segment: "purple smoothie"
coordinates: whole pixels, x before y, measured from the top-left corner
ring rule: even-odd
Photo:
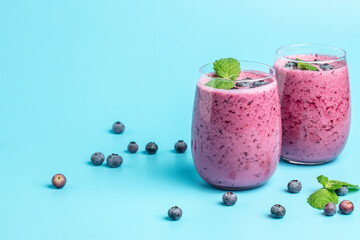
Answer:
[[[238,79],[249,77],[256,79],[269,77],[265,80],[267,84],[251,88],[247,87],[227,90],[211,88],[205,85],[213,75],[209,74],[201,76],[197,84],[194,106],[191,145],[194,163],[199,175],[208,183],[219,188],[234,190],[254,188],[263,184],[272,176],[277,166],[280,157],[281,137],[281,128],[280,105],[277,83],[274,77],[267,73],[251,71],[242,71]]]
[[[330,161],[337,157],[344,147],[348,136],[350,125],[350,98],[348,68],[345,60],[337,61],[335,57],[324,55],[291,55],[277,60],[274,65],[276,71],[282,108],[282,131],[283,135],[282,150],[281,154],[284,159],[294,163],[311,164],[318,164]],[[289,59],[300,58],[305,61],[309,61],[311,65],[317,67],[320,71],[311,71],[285,67]],[[317,63],[316,61],[326,61],[334,68],[325,70],[320,67],[321,62]]]

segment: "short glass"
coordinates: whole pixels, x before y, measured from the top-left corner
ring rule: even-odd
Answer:
[[[351,115],[350,104],[349,77],[345,51],[339,48],[323,45],[298,44],[279,48],[276,53],[276,57],[274,65],[278,82],[281,105],[282,121],[282,130],[283,138],[281,155],[284,160],[296,164],[313,165],[325,163],[333,160],[338,156],[345,146],[348,137],[350,126],[350,115]]]
[[[200,176],[208,183],[219,188],[229,190],[239,190],[257,187],[265,183],[274,173],[278,165],[281,149],[281,123],[279,94],[274,69],[267,65],[255,62],[241,61],[241,73],[237,81],[220,79],[220,81],[233,84],[234,88],[226,90],[206,86],[206,83],[215,79],[219,80],[213,71],[212,62],[200,68],[200,76],[197,84],[193,112],[191,146],[194,164]]]

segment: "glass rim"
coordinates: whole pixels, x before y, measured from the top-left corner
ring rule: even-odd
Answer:
[[[265,77],[260,78],[250,79],[244,79],[234,80],[217,77],[211,77],[207,75],[209,73],[206,73],[202,70],[206,67],[213,64],[215,62],[211,62],[204,65],[200,67],[199,71],[202,76],[207,78],[211,80],[218,80],[226,82],[255,82],[272,78],[275,76],[275,69],[269,65],[262,63],[254,61],[238,60],[240,63],[241,65],[241,62],[246,63],[258,64],[266,67],[270,69],[271,71],[272,72],[268,74],[270,75]],[[254,71],[258,71],[256,70],[251,70]],[[245,69],[244,71],[246,71]],[[259,72],[261,72],[260,70]]]
[[[329,45],[323,44],[289,44],[291,45],[286,45],[281,47],[276,50],[276,55],[281,58],[284,59],[295,62],[306,63],[310,63],[314,64],[318,63],[319,64],[335,62],[345,60],[346,56],[346,51],[341,48]],[[342,53],[340,57],[334,56],[336,57],[335,59],[319,61],[304,61],[292,59],[279,53],[280,51],[286,49],[295,48],[297,47],[321,47],[330,49],[338,51]]]

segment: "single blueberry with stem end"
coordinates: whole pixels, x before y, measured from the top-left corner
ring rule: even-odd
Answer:
[[[286,208],[279,204],[276,204],[272,206],[270,212],[272,217],[275,218],[282,218],[286,213]]]
[[[347,215],[352,213],[354,209],[354,206],[352,202],[348,200],[344,200],[342,201],[341,201],[339,205],[339,209],[341,213]]]
[[[327,216],[333,216],[336,212],[337,207],[336,206],[334,203],[330,202],[328,203],[324,206],[324,214]]]
[[[182,140],[179,140],[179,141],[175,143],[174,148],[177,153],[183,153],[185,152],[187,148],[187,144]]]
[[[222,198],[223,204],[227,206],[231,206],[234,205],[237,201],[237,195],[235,193],[231,192],[227,192],[223,194]]]
[[[172,220],[179,220],[182,216],[182,211],[179,207],[175,206],[173,207],[171,207],[168,211],[168,217]]]
[[[130,153],[136,153],[138,149],[138,146],[135,141],[131,141],[128,145],[128,146],[127,148]]]
[[[343,196],[347,194],[348,192],[348,188],[345,184],[345,186],[343,186],[340,188],[335,190],[335,193],[339,196]]]
[[[63,187],[66,183],[66,177],[62,174],[55,174],[52,179],[52,182],[53,186],[59,189]]]
[[[93,165],[97,166],[102,165],[103,161],[104,163],[105,158],[104,154],[100,152],[96,152],[92,154],[91,157],[91,161],[93,164]]]
[[[145,149],[148,154],[155,154],[157,152],[158,148],[157,144],[153,142],[150,142],[146,145]]]
[[[300,192],[301,188],[302,190],[302,185],[300,181],[296,180],[293,180],[289,182],[287,186],[289,192],[292,193],[296,193]]]
[[[107,158],[107,162],[108,166],[112,168],[116,168],[120,166],[123,162],[123,160],[121,156],[117,154],[114,153],[110,155]]]
[[[126,129],[125,128],[124,124],[118,121],[114,123],[112,127],[112,129],[114,133],[119,134],[124,133],[122,132]]]

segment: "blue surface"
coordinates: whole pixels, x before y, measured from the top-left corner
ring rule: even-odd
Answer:
[[[313,239],[354,238],[359,221],[360,193],[351,193],[345,198],[354,201],[355,211],[349,216],[338,214],[327,218],[306,203],[307,196],[321,186],[314,179],[322,173],[332,178],[360,184],[359,166],[360,103],[359,30],[360,21],[358,11],[360,4],[355,0],[338,2],[302,0],[299,5],[291,1],[195,1],[173,0],[141,1],[47,0],[17,1],[0,1],[0,190],[0,239],[78,239],[221,239],[225,238],[252,239]],[[320,43],[338,46],[347,50],[351,81],[352,105],[352,128],[346,148],[336,161],[326,165],[310,167],[296,166],[281,162],[275,174],[265,186],[253,190],[238,192],[238,203],[232,207],[223,207],[220,202],[223,191],[212,188],[203,182],[197,174],[193,165],[190,150],[182,155],[173,153],[173,145],[180,138],[190,143],[191,116],[194,92],[200,66],[222,57],[233,57],[272,64],[277,47],[294,43]],[[107,155],[114,152],[123,155],[124,163],[119,169],[111,169],[105,166],[96,167],[89,165],[90,154],[100,150]],[[279,202],[287,207],[287,214],[281,221],[268,218],[270,206]],[[61,191],[48,186],[54,173],[64,173],[69,181]],[[167,208],[177,204],[184,210],[183,218],[177,222],[167,221]],[[292,179],[299,179],[303,184],[303,189],[298,195],[285,192],[287,182]],[[127,127],[123,135],[110,134],[109,129],[115,120],[123,121]],[[155,156],[146,156],[143,151],[145,144],[150,141],[158,142],[159,150]],[[130,140],[138,141],[140,152],[132,156],[124,151]]]

